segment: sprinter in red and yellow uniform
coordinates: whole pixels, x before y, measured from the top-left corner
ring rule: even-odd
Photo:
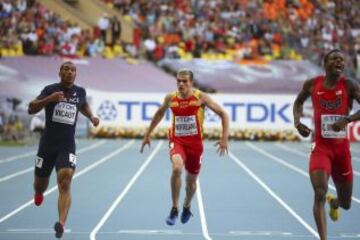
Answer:
[[[203,124],[205,107],[209,108],[217,114],[221,118],[222,126],[222,138],[217,142],[218,150],[220,156],[224,155],[227,151],[229,122],[228,117],[223,108],[216,103],[206,94],[198,90],[193,88],[193,71],[186,69],[177,72],[177,91],[170,93],[166,96],[164,101],[155,114],[147,131],[142,142],[141,151],[142,153],[145,146],[150,144],[150,134],[162,119],[167,109],[170,108],[173,114],[172,125],[169,132],[170,150],[170,157],[172,164],[171,189],[172,191],[172,207],[169,215],[166,220],[167,225],[174,225],[178,216],[178,204],[181,185],[181,174],[184,166],[187,172],[186,181],[186,195],[181,216],[181,222],[186,223],[192,215],[190,209],[191,201],[196,190],[196,181],[201,167],[203,148]]]

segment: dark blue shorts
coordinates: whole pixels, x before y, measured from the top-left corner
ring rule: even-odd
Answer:
[[[55,165],[56,169],[56,172],[63,168],[71,168],[75,170],[76,167],[77,157],[74,152],[75,151],[56,151],[52,152],[48,151],[41,151],[40,149],[35,160],[35,175],[38,177],[49,177]]]

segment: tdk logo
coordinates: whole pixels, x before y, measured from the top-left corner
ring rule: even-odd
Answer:
[[[263,123],[291,123],[291,103],[281,103],[270,102],[266,103],[260,102],[224,102],[223,106],[229,115],[231,122]],[[160,102],[152,101],[145,102],[141,101],[119,101],[117,106],[120,112],[121,111],[125,121],[132,121],[135,119],[143,121],[151,121],[153,115],[161,104]],[[114,104],[103,102],[104,116],[109,117],[111,112],[116,111]],[[220,122],[220,118],[210,111],[207,110],[205,114],[205,118],[207,122]],[[167,111],[165,115],[165,121],[170,121],[170,111]]]
[[[100,105],[97,111],[97,115],[103,120],[111,121],[117,118],[118,113],[117,112],[116,106],[110,101],[108,100],[104,100]]]
[[[255,123],[268,122],[274,123],[280,121],[280,122],[289,123],[291,122],[289,116],[290,103],[278,104],[274,102],[270,102],[266,104],[259,102],[240,103],[238,102],[225,102],[224,105],[225,109],[229,111],[230,119],[233,123],[240,120],[251,123]]]

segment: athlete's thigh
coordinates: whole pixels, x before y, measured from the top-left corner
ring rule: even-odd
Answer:
[[[337,191],[338,197],[340,202],[345,203],[350,203],[352,194],[353,184],[353,172],[351,160],[351,155],[349,147],[343,146],[345,147],[339,147],[336,156],[334,160],[333,165],[332,177]]]
[[[74,170],[76,169],[77,161],[77,156],[71,151],[61,151],[57,156],[55,164],[56,170],[57,171],[64,168],[70,168]]]
[[[318,169],[310,172],[310,178],[312,186],[315,191],[319,189],[320,189],[324,190],[324,194],[325,192],[326,194],[328,187],[329,174],[324,170],[322,169]]]
[[[55,152],[49,152],[44,149],[40,149],[42,150],[39,150],[35,160],[35,176],[40,179],[41,178],[49,178],[54,167],[56,161],[57,153]]]
[[[199,174],[201,167],[202,163],[203,149],[203,145],[199,143],[200,144],[195,144],[192,146],[186,147],[185,150],[187,158],[185,162],[185,167],[188,172],[189,173],[195,175]]]
[[[175,142],[171,142],[169,143],[170,149],[170,159],[173,164],[176,162],[180,161],[181,162],[176,164],[181,164],[183,165],[186,160],[187,156],[186,155],[184,147],[181,143]]]
[[[348,145],[342,145],[342,144],[334,150],[335,152],[335,156],[333,160],[332,161],[332,172],[331,174],[334,182],[347,183],[352,183],[353,181],[353,171],[352,166],[350,149]]]
[[[336,189],[337,193],[337,197],[338,197],[340,203],[345,203],[343,204],[349,205],[351,201],[352,195],[353,183],[351,182],[334,182]]]
[[[321,170],[325,172],[329,176],[331,175],[332,167],[332,157],[333,157],[330,149],[329,149],[325,146],[321,144],[313,143],[313,148],[310,155],[309,170],[310,174],[315,171]]]

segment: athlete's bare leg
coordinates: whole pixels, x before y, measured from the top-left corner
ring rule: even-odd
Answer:
[[[177,208],[178,206],[179,197],[180,193],[181,185],[181,176],[183,168],[183,160],[180,154],[175,154],[171,156],[172,166],[171,185],[172,197],[172,201],[173,207]]]
[[[351,206],[351,199],[352,195],[353,183],[351,182],[334,182],[336,187],[337,194],[337,198],[333,199],[332,200],[330,203],[332,208],[336,208],[340,207],[346,210],[349,210]]]
[[[71,183],[74,172],[74,170],[70,168],[62,168],[64,169],[60,169],[57,173],[57,178],[59,194],[58,201],[59,222],[63,225],[65,225],[66,220],[71,203]]]
[[[184,203],[184,207],[189,208],[190,208],[191,202],[192,199],[196,191],[197,186],[196,182],[197,180],[197,176],[199,175],[195,174],[187,173],[186,180],[186,195]]]
[[[43,194],[46,190],[48,186],[49,182],[49,177],[40,177],[34,176],[34,182],[33,186],[34,188],[35,194]]]
[[[310,177],[311,181],[314,191],[314,199],[313,212],[318,231],[320,238],[320,240],[326,240],[327,238],[327,227],[325,210],[324,206],[326,201],[326,195],[328,188],[328,182],[329,176],[325,171],[321,170],[315,170],[310,173]]]

